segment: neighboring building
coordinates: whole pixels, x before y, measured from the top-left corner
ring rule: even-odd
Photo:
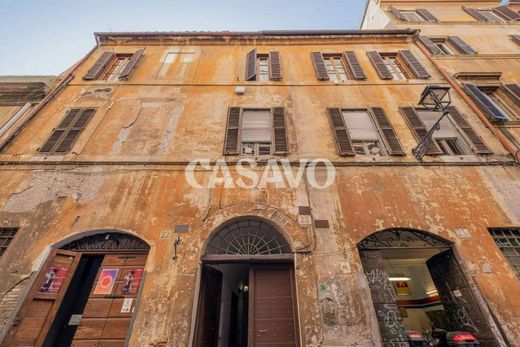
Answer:
[[[418,162],[411,152],[440,115],[417,106],[426,85],[451,86],[447,79],[417,44],[418,30],[393,28],[385,30],[224,32],[97,33],[97,48],[68,73],[73,77],[0,152],[0,227],[10,243],[1,257],[0,314],[5,323],[3,346],[57,345],[94,346],[249,346],[405,346],[405,330],[429,330],[432,325],[476,333],[483,346],[520,345],[520,274],[519,270],[520,232],[520,174],[509,143],[499,139],[463,96],[452,89],[450,115],[442,121],[424,160]],[[284,186],[258,186],[238,167],[238,159],[257,159],[253,172],[273,178],[275,160],[289,159]],[[313,167],[299,162],[319,158],[334,163],[335,175],[322,165],[293,186],[288,184],[300,170]],[[209,160],[190,171],[192,160]]]

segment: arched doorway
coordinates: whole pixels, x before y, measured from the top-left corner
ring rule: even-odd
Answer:
[[[382,340],[384,346],[397,345],[408,345],[408,333],[415,331],[430,335],[432,330],[459,331],[469,332],[477,336],[483,346],[495,346],[499,345],[481,308],[453,252],[451,242],[433,234],[418,230],[403,228],[383,230],[370,235],[358,243],[358,247],[364,271],[367,277]]]
[[[299,341],[294,274],[293,256],[289,243],[276,227],[267,221],[256,217],[245,217],[229,221],[220,226],[209,240],[202,257],[201,279],[194,339],[194,346],[208,346],[229,347],[281,344],[285,346],[299,346]]]
[[[52,249],[40,272],[38,273],[9,333],[2,346],[96,346],[101,345],[124,346],[131,330],[131,324],[135,311],[144,274],[144,268],[149,250],[148,244],[135,236],[117,231],[101,231],[69,242]]]

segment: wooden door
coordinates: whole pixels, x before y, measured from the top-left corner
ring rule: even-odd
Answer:
[[[427,265],[444,307],[449,321],[451,330],[467,331],[475,334],[478,338],[482,346],[500,346],[493,334],[490,327],[481,310],[479,304],[476,300],[460,267],[452,251],[448,250],[434,256],[427,261]]]
[[[201,280],[201,284],[197,317],[197,321],[195,333],[194,346],[199,347],[216,347],[218,344],[219,322],[220,314],[220,305],[222,286],[222,273],[215,269],[207,266],[203,266]]]
[[[147,254],[107,254],[104,258],[98,273],[74,337],[72,346],[84,347],[115,347],[124,346],[136,304],[144,272]]]
[[[385,270],[381,251],[375,250],[362,250],[360,254],[363,269],[367,278],[370,291],[383,344],[384,347],[405,344],[407,340],[405,335],[405,331],[400,313],[396,301],[396,294]]]
[[[279,266],[261,266],[257,265],[250,268],[249,283],[249,311],[248,334],[248,346],[267,346],[290,347],[299,346],[298,319],[297,314],[294,275],[292,267],[287,265]]]
[[[54,319],[65,294],[80,258],[80,254],[75,252],[53,249],[42,269],[37,276],[33,285],[25,301],[17,315],[10,331],[4,340],[2,347],[25,346],[40,346],[43,342]]]

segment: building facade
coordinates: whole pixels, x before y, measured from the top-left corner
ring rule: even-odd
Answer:
[[[406,331],[428,331],[435,327],[473,332],[484,346],[520,346],[519,294],[520,184],[513,127],[495,129],[480,108],[456,90],[454,82],[420,44],[423,31],[396,26],[392,28],[334,31],[96,33],[97,46],[67,74],[44,106],[32,115],[1,148],[0,230],[9,243],[0,259],[4,280],[0,282],[0,313],[3,318],[2,346],[53,345],[97,346],[406,346]],[[449,114],[440,124],[422,161],[411,153],[440,115],[418,105],[421,94],[428,84],[451,87]],[[520,82],[513,69],[503,73],[510,85]],[[457,59],[440,59],[444,63],[457,64]],[[517,64],[514,59],[504,58],[504,64]]]

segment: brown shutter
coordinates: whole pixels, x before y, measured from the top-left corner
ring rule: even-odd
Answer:
[[[377,72],[381,79],[388,80],[389,80],[393,79],[392,75],[384,63],[383,60],[377,51],[368,51],[367,54],[370,60]]]
[[[408,20],[399,10],[392,6],[391,5],[388,9],[390,13],[391,12],[394,15],[400,20],[404,21],[408,21]]]
[[[454,106],[448,107],[449,114],[454,121],[457,125],[464,133],[468,139],[473,145],[476,153],[481,154],[492,154],[492,153],[473,129],[467,122]]]
[[[329,80],[329,78],[325,65],[322,54],[319,52],[312,52],[311,55],[313,63],[313,64],[318,80]]]
[[[127,79],[134,68],[143,55],[145,50],[146,49],[141,49],[137,51],[136,51],[129,60],[123,70],[119,75],[118,79],[120,80]]]
[[[327,110],[329,118],[330,123],[334,134],[338,152],[339,155],[343,156],[347,155],[351,156],[355,155],[355,151],[353,150],[353,146],[345,123],[340,108],[328,108]]]
[[[426,9],[417,9],[416,12],[427,21],[432,22],[436,22],[438,21],[436,17],[429,11]]]
[[[520,45],[520,35],[511,35],[512,38],[514,42]]]
[[[282,78],[281,62],[280,55],[278,51],[274,51],[269,53],[269,69],[270,79],[273,80],[281,80]]]
[[[418,142],[419,142],[424,138],[427,133],[427,130],[423,122],[418,115],[413,107],[404,107],[400,108],[400,112],[404,117],[415,136]],[[428,149],[426,153],[428,155],[442,154],[441,150],[434,140],[430,141]]]
[[[284,109],[283,107],[277,107],[273,109],[273,120],[274,142],[274,154],[286,154],[288,151],[288,145]]]
[[[520,86],[515,84],[505,84],[504,87],[506,91],[511,97],[512,100],[515,104],[516,105],[520,107]]]
[[[372,113],[374,117],[373,117],[379,129],[381,134],[387,145],[387,149],[391,155],[404,155],[404,152],[399,141],[395,132],[383,108],[371,108]]]
[[[463,10],[467,13],[469,14],[480,22],[489,22],[488,18],[481,14],[475,9],[473,8],[469,8],[465,6],[462,6]]]
[[[503,18],[507,20],[513,21],[517,21],[520,20],[520,14],[511,9],[507,6],[499,6],[501,7],[494,8],[493,11]]]
[[[346,62],[352,76],[355,80],[362,80],[366,79],[366,77],[362,68],[354,52],[352,51],[345,51],[344,53],[343,51],[344,58]]]
[[[476,51],[468,44],[459,37],[455,36],[448,36],[448,42],[454,46],[460,53],[464,54],[473,55],[479,53]]]
[[[228,111],[228,115],[226,129],[224,155],[239,155],[239,134],[241,113],[241,109],[238,107],[230,107]]]
[[[422,44],[427,48],[432,55],[443,55],[443,53],[441,49],[429,38],[428,37],[420,36],[419,39]]]
[[[477,103],[485,112],[488,116],[495,120],[504,121],[508,120],[507,115],[503,114],[488,98],[478,87],[472,84],[464,84],[464,87],[468,93]]]
[[[258,50],[254,49],[248,53],[246,59],[246,71],[245,80],[248,81],[256,80],[256,72],[257,68],[256,67],[257,55],[257,51]]]
[[[97,79],[107,65],[115,54],[114,52],[104,52],[83,78],[85,80],[93,80]]]
[[[406,64],[415,76],[416,78],[423,79],[427,79],[431,77],[431,76],[415,56],[411,51],[407,50],[403,50],[398,52],[398,53],[400,57]]]

